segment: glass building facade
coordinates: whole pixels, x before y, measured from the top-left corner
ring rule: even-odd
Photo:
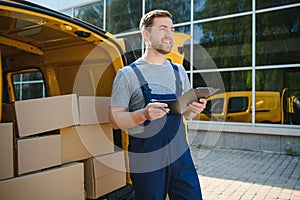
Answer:
[[[222,89],[223,94],[210,100],[206,110],[206,116],[199,117],[205,120],[213,120],[231,122],[242,122],[255,124],[275,124],[286,127],[298,127],[300,122],[300,0],[274,0],[270,1],[260,0],[175,0],[171,1],[145,0],[102,0],[98,1],[87,1],[83,4],[64,9],[60,11],[100,27],[118,37],[126,38],[139,57],[143,48],[143,42],[138,29],[140,19],[143,14],[154,9],[167,9],[173,14],[173,20],[176,31],[191,35],[193,39],[186,44],[184,49],[185,55],[184,66],[190,78],[192,87],[204,86],[217,87]]]

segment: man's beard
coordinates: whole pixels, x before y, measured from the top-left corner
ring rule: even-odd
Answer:
[[[158,48],[154,48],[155,50],[162,54],[167,54],[171,52],[172,48],[172,45],[169,50],[168,48],[166,51],[166,49],[161,46],[163,45],[159,45],[159,47]]]

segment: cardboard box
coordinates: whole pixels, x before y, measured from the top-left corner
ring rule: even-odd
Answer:
[[[17,174],[22,174],[51,167],[63,164],[62,163],[61,154],[61,138],[59,134],[55,135],[52,135],[36,137],[19,139],[17,141],[17,158],[18,162],[17,167]]]
[[[114,152],[113,133],[112,129],[108,123],[104,124],[88,125],[82,125],[65,128],[60,130],[61,138],[62,162],[65,163],[82,160],[101,155]]]
[[[13,143],[14,145],[13,138],[14,138],[13,123],[0,123],[0,180],[13,177],[14,175],[14,161],[13,163],[14,158],[13,153],[14,155],[14,150]]]
[[[77,98],[76,94],[72,94],[70,95],[66,95],[56,96],[44,98],[33,99],[15,102],[15,109],[18,128],[18,133],[20,137],[23,137],[45,132],[70,126],[79,124],[79,114]]]
[[[89,125],[103,123],[108,123],[109,121],[108,116],[108,112],[110,97],[106,97],[86,96],[80,96],[78,97],[79,109],[80,121],[80,125]]]
[[[40,172],[21,176],[5,180],[0,181],[0,199],[13,200],[25,199],[36,200],[53,200],[57,199],[62,200],[85,200],[84,185],[84,172],[83,163],[72,163],[72,164],[54,168]]]
[[[104,195],[122,187],[126,185],[126,172],[125,165],[124,152],[122,151],[113,153],[88,159],[84,161],[85,186],[87,194],[87,198],[94,199]]]

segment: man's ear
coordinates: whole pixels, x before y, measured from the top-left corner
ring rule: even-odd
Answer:
[[[144,41],[148,41],[150,37],[150,32],[144,28],[141,32],[142,36],[144,39]]]

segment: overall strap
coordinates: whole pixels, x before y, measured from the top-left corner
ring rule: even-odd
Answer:
[[[146,105],[151,102],[151,90],[149,87],[148,83],[145,79],[141,72],[137,67],[135,63],[133,63],[129,65],[134,71],[140,83],[140,84],[144,98],[145,102]],[[175,74],[176,84],[176,90],[175,94],[177,97],[181,95],[182,93],[182,83],[180,77],[179,70],[177,65],[171,62],[170,62],[173,68],[174,74]]]
[[[176,81],[176,93],[175,93],[177,97],[181,95],[182,93],[182,89],[183,91],[182,87],[182,83],[180,77],[179,70],[177,65],[171,62],[170,62],[174,70],[175,77]]]
[[[134,71],[140,83],[140,84],[144,98],[145,104],[146,105],[151,102],[151,89],[149,87],[148,83],[145,79],[141,72],[137,67],[135,63],[131,63],[130,66]]]

